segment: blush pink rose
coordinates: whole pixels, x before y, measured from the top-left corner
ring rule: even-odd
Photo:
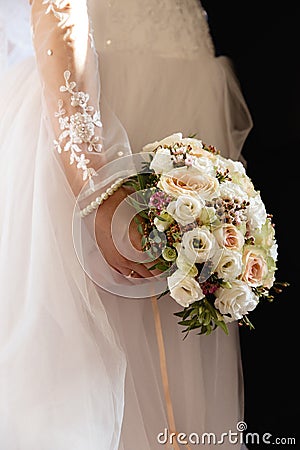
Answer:
[[[242,259],[243,263],[243,269],[242,273],[241,278],[244,281],[249,285],[255,287],[262,285],[264,278],[268,275],[268,270],[267,263],[264,257],[263,251],[255,247],[251,246],[247,246],[244,250]]]
[[[221,247],[224,247],[230,250],[240,251],[244,244],[244,237],[242,233],[238,229],[238,228],[231,224],[226,224],[219,227],[214,231],[214,235],[217,241]]]

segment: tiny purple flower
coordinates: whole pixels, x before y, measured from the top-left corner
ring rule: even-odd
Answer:
[[[167,205],[171,202],[172,198],[173,197],[171,197],[162,191],[156,191],[150,198],[149,203],[149,207],[157,209],[159,211],[161,211],[166,208]]]

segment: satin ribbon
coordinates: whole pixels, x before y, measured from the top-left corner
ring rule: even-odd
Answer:
[[[157,297],[153,296],[151,299],[154,317],[156,333],[159,354],[161,375],[164,393],[166,408],[168,422],[169,432],[170,434],[173,433],[177,436],[178,434],[175,423],[174,411],[170,393],[169,382],[167,367],[166,354],[164,342],[161,322],[159,310]],[[172,448],[175,450],[180,450],[177,440],[172,443]],[[188,444],[183,444],[186,446],[187,450],[192,450]]]

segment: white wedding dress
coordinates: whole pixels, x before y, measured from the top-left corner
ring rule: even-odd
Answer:
[[[60,154],[54,149],[53,140],[59,133],[54,113],[59,99],[66,94],[58,89],[64,83],[63,72],[69,69],[71,77],[89,96],[89,100],[101,114],[103,125],[103,150],[107,155],[107,161],[114,161],[131,152],[140,152],[143,145],[180,131],[186,136],[193,134],[220,149],[225,156],[239,160],[243,144],[252,126],[251,119],[229,59],[215,56],[205,14],[198,0],[89,0],[88,5],[99,62],[92,45],[87,48],[84,66],[79,56],[70,62],[62,36],[50,27],[65,19],[58,16],[67,2],[63,0],[33,0],[33,48],[27,41],[29,33],[20,36],[20,22],[15,14],[21,4],[29,25],[30,6],[23,0],[8,2],[0,0],[0,36],[2,40],[2,59],[8,56],[8,66],[0,78],[0,415],[0,450],[158,450],[164,446],[156,439],[168,426],[152,307],[150,298],[128,298],[126,282],[113,277],[106,265],[96,267],[102,282],[94,282],[83,270],[73,241],[72,226],[75,199],[66,177]],[[243,419],[243,384],[238,327],[231,323],[229,337],[218,329],[209,336],[189,335],[185,341],[173,312],[180,310],[174,301],[167,296],[159,300],[171,394],[177,431],[188,434],[214,433],[218,439],[224,433],[237,432],[237,423]],[[84,46],[85,29],[75,28],[74,41]],[[225,438],[221,449],[241,448]],[[93,267],[93,250],[84,254]],[[85,23],[79,10],[76,21]],[[53,33],[53,46],[47,46]],[[107,289],[110,281],[116,289]],[[77,0],[77,5],[86,3],[82,0]]]

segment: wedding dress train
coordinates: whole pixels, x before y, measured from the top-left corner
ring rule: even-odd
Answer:
[[[52,124],[46,94],[41,85],[41,74],[37,66],[52,55],[37,52],[36,56],[26,57],[2,74],[0,86],[0,195],[1,203],[0,226],[0,416],[0,450],[160,450],[168,425],[151,298],[133,298],[112,293],[91,280],[82,269],[74,247],[72,228],[75,199],[68,183],[58,154],[53,147]],[[117,159],[121,143],[128,152],[139,152],[144,145],[179,131],[187,136],[192,134],[219,148],[224,155],[236,159],[242,158],[241,150],[252,124],[239,84],[229,59],[215,56],[204,9],[197,0],[139,0],[105,1],[89,0],[88,5],[99,62],[101,89],[100,106],[107,104],[107,114],[102,112],[103,130],[111,151],[110,159]],[[236,432],[238,422],[243,420],[243,380],[237,323],[231,325],[228,337],[220,329],[205,337],[191,333],[185,341],[174,314],[179,306],[168,295],[159,300],[171,395],[177,431],[192,436],[213,432],[218,439],[223,433]],[[225,438],[221,449],[240,448],[241,442],[234,444]],[[60,1],[44,1],[44,7],[57,6]],[[52,91],[56,102],[61,93]],[[215,448],[207,443],[202,448]]]

